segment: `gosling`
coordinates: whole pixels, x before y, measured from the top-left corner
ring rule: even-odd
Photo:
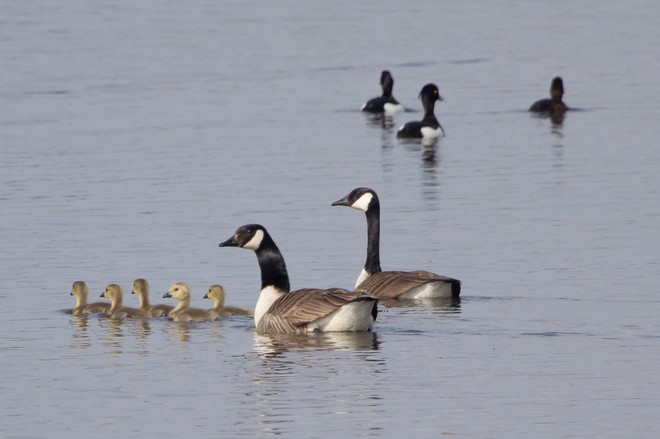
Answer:
[[[123,306],[123,290],[118,284],[109,284],[100,296],[111,300],[111,307],[107,313],[109,317],[113,319],[134,318],[144,318],[145,316],[144,312],[138,309]]]
[[[174,284],[169,288],[168,292],[163,295],[163,298],[167,298],[171,297],[179,300],[179,304],[174,309],[167,314],[169,318],[176,322],[204,322],[216,320],[218,317],[210,312],[202,309],[194,308],[189,307],[191,298],[190,293],[190,287],[185,283],[179,282]]]
[[[103,302],[97,302],[89,304],[87,303],[88,291],[88,287],[84,281],[74,281],[70,295],[76,297],[76,306],[70,311],[74,315],[80,315],[96,313],[107,313],[110,308],[110,304]]]
[[[140,304],[139,308],[145,315],[145,317],[150,318],[167,316],[169,312],[173,310],[173,306],[164,304],[150,305],[149,298],[149,286],[146,280],[141,278],[134,280],[132,294],[137,294]]]
[[[214,307],[208,312],[214,313],[218,317],[222,317],[234,315],[244,315],[248,316],[253,314],[252,313],[244,309],[233,307],[224,307],[225,297],[225,290],[223,286],[215,284],[209,287],[208,293],[203,297],[206,299],[212,299],[214,302]]]

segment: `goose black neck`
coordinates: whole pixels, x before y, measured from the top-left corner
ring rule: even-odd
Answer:
[[[381,272],[379,256],[380,219],[380,208],[377,199],[373,199],[366,213],[368,238],[367,241],[367,256],[364,268],[365,271],[370,274]]]
[[[281,291],[286,292],[290,292],[290,286],[289,279],[284,259],[280,251],[270,236],[266,233],[260,245],[255,252],[259,263],[262,283],[261,288],[271,286]]]

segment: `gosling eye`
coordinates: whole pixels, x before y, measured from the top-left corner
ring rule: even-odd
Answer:
[[[179,291],[179,288],[178,287],[173,290],[175,291]]]

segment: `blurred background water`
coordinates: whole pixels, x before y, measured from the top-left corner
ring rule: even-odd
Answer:
[[[36,2],[3,2],[0,20],[0,207],[0,329],[0,389],[3,418],[0,435],[10,438],[93,436],[300,437],[655,437],[660,426],[659,232],[660,151],[656,140],[660,108],[658,3],[650,1],[520,2],[371,1],[367,2],[168,1]],[[193,307],[211,307],[202,297],[211,283],[224,284],[230,305],[253,308],[261,283],[252,252],[217,248],[240,224],[264,223],[285,255],[293,287],[352,287],[364,261],[366,240],[363,214],[329,206],[355,186],[371,186],[379,193],[382,207],[381,261],[384,269],[426,269],[463,280],[463,298],[459,308],[439,304],[382,308],[374,333],[287,337],[257,336],[250,319],[235,317],[207,324],[176,324],[161,320],[115,322],[96,316],[69,316],[71,282],[85,279],[94,301],[108,282],[119,282],[128,293],[135,277],[148,278],[155,303],[173,281],[187,281],[193,289]],[[448,135],[434,145],[398,142],[395,127],[421,116],[417,93],[428,81],[437,83],[445,99],[435,110]],[[395,78],[394,96],[411,111],[396,116],[391,127],[357,112],[364,101],[379,94],[378,77],[387,68]],[[552,77],[564,77],[567,104],[574,108],[560,125],[526,113],[531,102],[547,96]],[[127,295],[125,303],[136,307],[135,296]]]

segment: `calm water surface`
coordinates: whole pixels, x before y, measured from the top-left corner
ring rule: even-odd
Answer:
[[[101,2],[4,2],[0,28],[0,154],[0,277],[0,351],[1,437],[15,438],[101,437],[402,437],[528,438],[533,437],[655,437],[660,427],[659,221],[660,153],[656,139],[660,108],[658,3],[653,1],[555,3],[539,2],[385,2]],[[211,283],[224,284],[230,305],[253,308],[260,282],[253,253],[217,247],[240,225],[257,221],[268,227],[286,257],[293,287],[352,287],[365,257],[365,219],[359,212],[329,206],[355,186],[375,187],[382,201],[382,264],[385,269],[428,269],[463,280],[463,300],[458,308],[435,302],[381,308],[375,333],[285,337],[257,336],[250,319],[234,317],[211,323],[187,325],[160,320],[115,322],[97,316],[71,317],[71,282],[85,279],[94,301],[108,282],[119,282],[129,291],[134,278],[147,277],[156,303],[171,283],[182,280],[192,285],[194,306],[210,307],[202,297]],[[445,99],[435,110],[448,135],[435,145],[397,142],[394,130],[403,122],[421,117],[417,93],[426,82],[437,82]],[[378,76],[385,67],[395,75],[394,95],[411,111],[396,116],[391,128],[356,111],[366,99],[379,94]],[[525,112],[534,100],[545,97],[554,75],[564,76],[567,103],[575,108],[559,126]]]

